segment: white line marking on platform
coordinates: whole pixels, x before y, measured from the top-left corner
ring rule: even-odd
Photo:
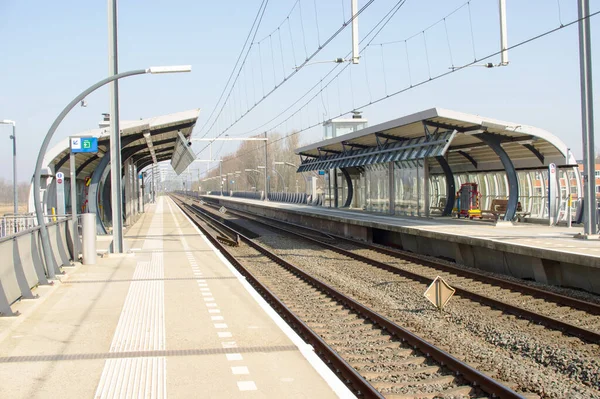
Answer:
[[[227,324],[223,323],[214,323],[214,327],[218,329],[220,329],[227,328]]]
[[[240,353],[235,353],[233,354],[226,354],[226,357],[228,361],[240,361],[244,359]]]
[[[203,298],[205,302],[211,302],[215,300],[213,297],[207,297]]]
[[[255,385],[254,381],[239,381],[238,383],[237,381],[238,389],[241,391],[248,391],[257,390],[256,383]]]
[[[237,343],[234,341],[231,341],[227,342],[222,342],[221,344],[224,349],[231,348],[237,348]]]
[[[208,307],[215,307],[219,306],[217,304],[213,302],[214,303],[206,303],[205,305]]]
[[[247,367],[245,366],[234,366],[232,367],[231,368],[232,374],[237,375],[248,375],[249,373],[249,371]]]
[[[232,337],[232,333],[230,332],[219,332],[217,333],[219,338],[230,338]]]
[[[212,296],[212,293],[210,292],[202,292],[200,293],[204,296]]]
[[[200,288],[200,291],[205,291],[203,292],[210,291],[210,289],[205,287],[204,288]]]
[[[214,321],[219,321],[224,320],[224,317],[222,316],[211,316],[211,320]]]
[[[209,311],[208,309],[209,313],[220,313],[220,310],[218,309],[209,309]]]

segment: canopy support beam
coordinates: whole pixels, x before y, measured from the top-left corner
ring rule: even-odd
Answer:
[[[545,158],[543,154],[531,144],[523,144],[523,146],[533,153],[540,161],[542,164],[543,166],[545,159]]]
[[[446,159],[442,156],[436,156],[435,158],[439,164],[443,171],[445,176],[446,182],[446,203],[444,208],[442,212],[442,216],[451,216],[455,201],[456,189],[454,177],[453,173]]]
[[[506,152],[501,145],[502,141],[502,136],[497,135],[490,133],[482,133],[475,136],[478,138],[490,147],[499,157],[505,169],[508,181],[509,189],[509,195],[507,207],[504,217],[505,222],[513,220],[516,214],[518,204],[519,188],[517,174],[514,165]]]
[[[471,162],[475,169],[477,169],[478,165],[477,161],[469,154],[467,152],[460,150],[456,152]]]
[[[340,169],[346,180],[347,184],[348,191],[346,200],[343,206],[343,208],[349,208],[351,205],[353,198],[353,185],[351,177],[346,168],[342,168]]]

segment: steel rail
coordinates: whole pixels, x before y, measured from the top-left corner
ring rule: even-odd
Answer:
[[[517,316],[537,322],[547,327],[561,331],[570,335],[576,336],[592,343],[600,344],[600,334],[590,330],[525,309],[470,291],[459,286],[453,286],[456,290],[456,295],[484,304]],[[287,229],[253,219],[255,221],[266,225],[270,228],[274,228],[307,240],[340,254],[370,265],[411,279],[426,284],[431,284],[431,278],[412,272],[378,261],[369,258],[338,247],[310,236]],[[430,267],[439,268],[438,264],[432,261],[414,257],[407,257],[402,253],[401,258]],[[339,238],[375,251],[379,250],[379,247],[372,247],[367,244],[357,242],[339,237]],[[307,229],[303,226],[293,225],[296,227]],[[237,212],[230,210],[231,214]],[[277,221],[280,223],[285,224],[285,222]],[[397,256],[393,254],[389,256]],[[314,229],[308,229],[314,231]]]
[[[396,324],[392,321],[368,308],[351,298],[343,294],[327,284],[313,277],[275,254],[259,244],[239,233],[241,240],[248,245],[303,279],[320,290],[366,318],[379,325],[391,334],[408,343],[439,363],[460,374],[466,379],[486,392],[501,398],[523,398],[519,394],[461,361],[411,332]],[[192,208],[208,217],[217,222],[212,216],[200,208]],[[354,371],[363,380],[362,376]],[[256,284],[262,285],[256,280]],[[346,364],[344,360],[339,358]],[[319,338],[321,342],[325,343]]]
[[[394,257],[413,262],[468,278],[484,282],[489,282],[506,289],[531,295],[541,299],[549,300],[556,303],[593,314],[600,315],[600,304],[585,301],[538,288],[496,277],[490,276],[474,271],[464,269],[432,260],[423,255],[416,254],[403,250],[388,248],[329,233],[325,235],[336,238],[335,239],[359,246]],[[252,214],[246,211],[228,209],[232,213],[241,214],[263,224],[266,224],[257,218],[263,219],[293,226],[299,228],[312,231],[321,235],[325,234],[319,230],[289,222],[283,221],[265,216]],[[213,204],[207,203],[207,205],[214,206]]]

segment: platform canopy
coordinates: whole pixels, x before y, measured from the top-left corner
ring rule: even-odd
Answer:
[[[131,157],[135,166],[140,170],[154,162],[170,160],[174,157],[176,144],[179,139],[179,132],[188,142],[199,115],[199,109],[186,111],[134,121],[121,121],[120,125],[123,163]],[[103,156],[109,152],[109,143],[110,131],[108,127],[102,127],[74,134],[73,137],[98,137],[98,153],[78,153],[76,157],[76,172],[78,176],[90,176],[98,167]],[[60,171],[69,176],[69,159],[70,151],[68,137],[60,142],[49,151],[45,159],[44,166],[55,172],[45,173],[51,175]]]
[[[499,154],[504,152],[516,169],[543,168],[554,162],[557,166],[576,165],[576,161],[562,141],[544,129],[438,108],[433,108],[341,136],[311,144],[297,149],[296,153],[302,157],[298,172],[354,167],[394,161],[400,164],[427,158],[444,157],[453,172],[480,172],[506,169]]]

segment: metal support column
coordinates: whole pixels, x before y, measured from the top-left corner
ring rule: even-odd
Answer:
[[[138,212],[143,214],[144,210],[144,204],[143,200],[144,192],[143,188],[144,186],[143,178],[143,174],[140,178],[139,175],[137,179],[136,178],[137,183],[138,197]]]
[[[595,159],[594,136],[593,100],[592,67],[591,40],[589,13],[589,0],[578,0],[579,36],[580,70],[582,126],[583,144],[583,160],[584,168],[583,172],[584,208],[584,235],[588,236],[597,234],[597,226],[595,182]]]
[[[351,206],[354,194],[353,183],[350,175],[346,169],[342,168],[340,169],[346,181],[347,186],[348,188],[348,192],[346,200],[343,206],[345,208],[347,208]]]
[[[123,253],[123,237],[122,202],[121,141],[119,124],[120,118],[119,114],[118,91],[118,81],[112,81],[109,86],[110,92],[110,143],[111,163],[111,192],[113,236],[112,249],[112,253]],[[108,73],[109,77],[118,74],[117,6],[117,0],[108,0],[108,49],[109,69]]]
[[[417,216],[420,217],[421,215],[421,210],[420,206],[421,202],[421,182],[419,173],[419,169],[420,165],[419,166],[419,162],[417,159],[416,166],[416,173],[417,193]]]
[[[339,206],[339,195],[337,173],[337,168],[335,168],[331,171],[333,171],[333,180],[334,188],[333,186],[334,194],[334,208],[338,208]]]
[[[75,154],[71,150],[70,155],[70,183],[71,210],[72,219],[71,230],[73,254],[72,260],[75,262],[78,261],[79,251],[79,241],[78,222],[77,191],[76,173]]]
[[[388,179],[389,213],[393,216],[395,213],[395,207],[396,197],[395,199],[396,189],[394,168],[394,161],[388,163]]]
[[[268,162],[268,137],[267,132],[264,133],[265,141],[264,149],[265,167],[264,171],[265,191],[265,196],[264,200],[267,201],[269,196],[268,171],[269,167]]]
[[[499,157],[505,169],[508,182],[509,194],[508,202],[506,212],[504,218],[505,221],[510,221],[514,219],[517,210],[519,193],[519,186],[517,174],[513,164],[510,158],[501,145],[502,137],[491,133],[482,133],[475,136],[489,146]]]
[[[448,216],[452,215],[452,211],[454,206],[456,193],[456,189],[454,177],[453,173],[446,159],[442,156],[436,156],[436,160],[437,160],[444,173],[446,182],[446,203],[441,216]]]
[[[429,172],[429,168],[427,158],[423,158],[423,167],[424,201],[424,209],[425,217],[430,217],[430,195]]]

